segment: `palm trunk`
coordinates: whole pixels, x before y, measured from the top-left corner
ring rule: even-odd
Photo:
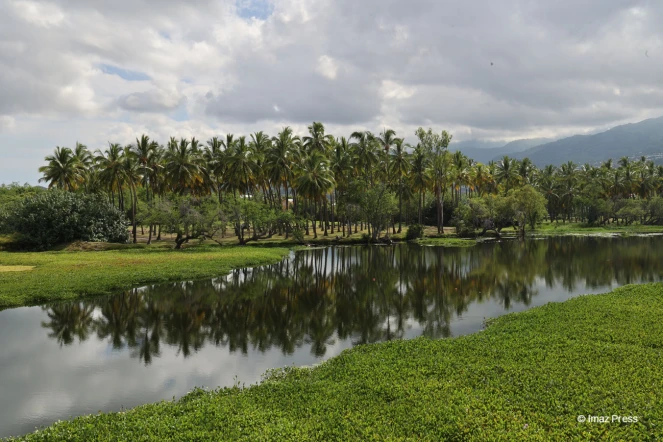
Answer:
[[[313,223],[312,221],[313,227],[314,239],[317,239],[316,219],[317,205],[317,201],[314,201],[313,206]]]
[[[130,195],[132,199],[132,222],[133,244],[137,243],[137,234],[136,213],[137,197],[134,186],[130,186]]]
[[[323,211],[324,217],[323,215],[324,221],[324,235],[322,236],[328,236],[328,216],[329,216],[327,208],[327,199],[325,194],[323,204]]]

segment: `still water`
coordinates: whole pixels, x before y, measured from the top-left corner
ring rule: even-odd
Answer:
[[[411,245],[325,248],[294,253],[278,264],[252,269],[242,269],[217,279],[145,287],[106,298],[0,311],[0,437],[22,434],[61,419],[103,411],[117,411],[137,405],[182,396],[196,386],[213,387],[256,383],[267,369],[292,365],[311,365],[339,354],[342,350],[360,344],[422,336],[441,338],[472,333],[483,328],[484,319],[587,293],[601,293],[623,284],[663,280],[663,236],[620,238],[595,238],[573,237],[480,244],[471,248],[450,249]]]

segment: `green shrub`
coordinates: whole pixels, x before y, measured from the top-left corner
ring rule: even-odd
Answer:
[[[406,240],[410,241],[411,240],[419,239],[424,237],[424,226],[419,224],[416,224],[409,226],[406,233]]]
[[[94,242],[127,242],[129,238],[128,223],[123,214],[108,202],[107,198],[101,195],[89,194],[80,194],[61,191],[48,191],[24,199],[11,206],[5,213],[2,220],[2,229],[6,232],[18,234],[18,241],[25,247],[41,250],[47,249],[55,245],[79,240]]]

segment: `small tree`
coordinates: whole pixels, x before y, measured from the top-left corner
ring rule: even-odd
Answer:
[[[518,223],[520,234],[524,237],[526,225],[529,224],[531,229],[535,228],[536,224],[543,220],[547,212],[545,197],[530,185],[525,186],[509,192],[509,198],[513,207],[515,218]]]
[[[389,191],[386,185],[382,184],[378,184],[361,195],[361,201],[360,206],[364,217],[368,223],[372,240],[377,240],[381,232],[389,227],[392,216],[396,213],[397,207],[397,201],[394,193]]]
[[[643,206],[643,201],[641,200],[628,199],[623,201],[623,204],[620,209],[616,212],[617,217],[623,219],[626,225],[632,224],[634,221],[638,221],[642,219],[645,215],[645,209]]]
[[[168,199],[164,199],[158,202],[153,206],[149,220],[154,223],[163,225],[171,232],[176,234],[175,243],[175,248],[180,249],[182,245],[193,239],[214,239],[218,231],[223,229],[225,222],[225,214],[215,197],[207,197],[201,198],[190,196],[179,196],[173,195]]]
[[[456,228],[457,233],[460,235],[473,235],[477,229],[486,229],[486,222],[489,218],[489,212],[483,199],[480,198],[462,199],[456,209],[456,210],[452,221]]]
[[[659,225],[663,224],[663,198],[659,197],[655,197],[650,199],[646,206],[646,217],[645,222],[648,224],[652,224]]]

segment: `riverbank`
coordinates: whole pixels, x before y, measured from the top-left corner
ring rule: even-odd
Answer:
[[[277,262],[289,253],[288,248],[277,248],[198,246],[180,250],[156,245],[148,247],[132,247],[101,251],[66,251],[23,253],[15,252],[0,252],[0,309],[85,297],[111,294],[141,285],[173,281],[182,281],[209,278],[225,274],[234,268],[258,266]]]
[[[118,413],[101,414],[63,422],[15,440],[56,440],[81,441],[104,440],[360,440],[383,439],[445,440],[654,440],[663,421],[663,353],[659,352],[663,344],[663,283],[623,287],[608,294],[586,296],[496,318],[485,331],[459,338],[432,340],[423,338],[354,347],[313,369],[290,369],[272,373],[262,384],[243,389],[238,387],[211,392],[196,390],[178,401],[146,405]],[[579,416],[608,416],[608,423],[579,422]]]

